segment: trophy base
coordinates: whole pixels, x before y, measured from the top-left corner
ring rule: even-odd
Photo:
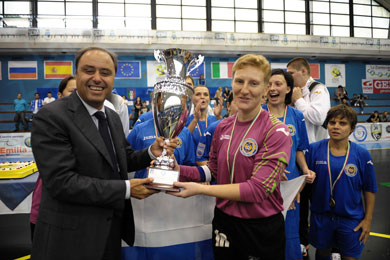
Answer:
[[[145,188],[146,187],[151,189],[168,191],[175,192],[179,192],[180,190],[179,188],[174,186],[173,183],[179,180],[179,171],[170,170],[158,168],[149,168],[148,173],[148,177],[150,177],[154,179],[153,183],[145,184]]]

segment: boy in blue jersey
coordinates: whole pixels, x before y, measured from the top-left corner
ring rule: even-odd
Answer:
[[[149,146],[156,139],[156,135],[158,135],[157,130],[155,127],[153,119],[150,119],[146,121],[135,126],[128,136],[127,139],[131,146],[135,150],[139,150]],[[177,137],[178,141],[178,145],[174,153],[177,162],[183,165],[195,165],[195,161],[194,146],[191,134],[188,129],[184,127]],[[147,174],[147,170],[143,169],[136,172],[134,178],[145,178]]]
[[[377,187],[373,163],[369,152],[364,148],[348,140],[349,136],[353,131],[357,123],[357,116],[354,109],[342,104],[329,109],[324,125],[328,128],[330,139],[325,139],[310,145],[309,151],[306,155],[309,168],[317,173],[317,177],[313,184],[309,238],[312,245],[317,248],[316,255],[316,260],[330,259],[331,247],[337,247],[340,251],[342,259],[359,259],[365,244],[369,236],[375,200],[375,194]],[[364,204],[361,194],[364,193]]]
[[[301,171],[306,175],[308,175],[306,181],[310,183],[314,181],[315,173],[309,170],[303,152],[309,148],[309,144],[305,122],[302,112],[288,105],[291,101],[294,85],[293,77],[286,71],[279,69],[273,69],[271,75],[267,88],[267,94],[268,104],[263,105],[262,108],[268,111],[275,116],[288,127],[292,141],[290,160],[286,170],[286,176],[288,180],[296,178],[301,175]],[[286,243],[285,256],[285,260],[293,260],[302,259],[301,249],[299,235],[299,204],[295,201],[290,210],[287,211],[285,222]]]

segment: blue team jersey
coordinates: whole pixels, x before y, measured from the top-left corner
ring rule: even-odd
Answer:
[[[336,203],[333,209],[329,207],[330,191],[327,156],[327,147],[329,139],[325,139],[318,142],[312,143],[308,153],[306,153],[306,160],[309,168],[316,173],[316,178],[313,184],[313,189],[311,207],[312,211],[318,213],[333,213],[337,215],[354,219],[364,219],[364,209],[363,205],[362,192],[377,192],[377,187],[375,173],[373,163],[369,153],[365,148],[350,141],[350,154],[344,170],[339,180],[335,185],[333,192],[333,197]],[[332,180],[335,181],[343,166],[345,156],[334,156],[330,155]]]
[[[297,164],[296,159],[296,151],[304,151],[309,149],[309,142],[304,118],[303,113],[296,109],[290,106],[287,106],[287,110],[285,124],[288,128],[290,132],[290,135],[292,139],[292,143],[290,160],[288,166],[286,170],[291,172],[288,174],[286,174],[289,180],[296,178],[300,175],[300,171]],[[268,106],[263,104],[262,108],[268,111]],[[283,117],[280,117],[279,120],[283,122]]]
[[[151,112],[148,112],[141,114],[134,125],[134,127],[141,123],[142,123],[148,120],[153,119],[153,113]]]
[[[206,121],[198,121],[198,123],[193,132],[192,135],[194,143],[194,152],[197,147],[200,140],[201,135],[204,135],[206,131],[206,128],[212,124],[213,122],[217,121],[217,118],[216,117],[212,115],[208,115],[207,119],[207,123],[206,125]],[[187,127],[192,121],[194,119],[194,115],[193,114],[188,117],[185,127],[186,126]]]
[[[214,122],[209,126],[207,127],[206,131],[203,136],[201,136],[197,147],[196,154],[196,161],[208,161],[209,159],[209,154],[212,140],[214,133],[215,130],[217,126],[223,119]]]
[[[150,119],[146,121],[135,126],[128,136],[127,139],[131,146],[135,150],[140,150],[145,148],[151,145],[155,141],[156,137],[153,119]],[[178,136],[178,145],[174,152],[175,157],[179,165],[195,165],[195,159],[194,146],[191,134],[189,130],[185,126]],[[135,178],[144,178],[148,175],[146,169],[136,171]]]

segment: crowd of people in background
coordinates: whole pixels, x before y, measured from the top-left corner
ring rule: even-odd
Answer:
[[[93,47],[79,51],[76,61],[77,76],[64,79],[59,85],[59,97],[71,95],[49,106],[55,99],[50,91],[43,101],[37,92],[29,107],[20,92],[14,101],[16,132],[21,124],[26,131],[29,125],[25,113],[29,108],[32,114],[34,142],[33,149],[41,174],[34,192],[31,222],[33,236],[35,224],[41,237],[33,240],[33,254],[59,254],[52,248],[47,248],[42,239],[49,224],[38,212],[42,200],[47,219],[65,218],[51,213],[52,208],[67,210],[81,217],[101,221],[93,212],[107,213],[107,208],[116,221],[97,231],[106,234],[91,244],[103,243],[99,251],[88,250],[93,255],[120,255],[121,224],[133,225],[120,217],[130,209],[123,201],[132,197],[145,198],[157,192],[138,185],[151,182],[146,175],[145,167],[162,152],[163,147],[176,156],[175,169],[180,172],[180,181],[174,184],[182,189],[173,196],[186,197],[201,194],[217,198],[214,214],[212,240],[215,259],[299,259],[306,257],[309,243],[316,247],[316,259],[329,259],[334,249],[345,259],[359,259],[369,234],[377,186],[372,161],[368,151],[347,139],[357,125],[357,113],[349,106],[358,106],[363,111],[365,97],[360,93],[349,100],[345,87],[339,86],[333,96],[338,105],[331,108],[327,86],[311,78],[309,64],[306,59],[298,57],[288,61],[287,70],[272,70],[265,56],[250,54],[240,57],[233,66],[232,89],[227,86],[218,88],[213,99],[202,75],[196,86],[190,76],[185,81],[193,90],[191,114],[178,140],[164,145],[155,128],[152,114],[147,103],[138,96],[126,117],[132,120],[130,134],[124,129],[124,135],[135,151],[118,141],[123,134],[112,127],[120,125],[121,115],[118,105],[130,107],[126,96],[119,97],[121,102],[117,103],[112,97],[113,80],[116,68],[116,55],[104,49]],[[296,178],[306,174],[306,182],[300,187],[301,203],[293,202],[284,221],[282,216],[283,204],[279,182]],[[119,145],[110,156],[109,164],[93,147],[73,124],[88,125],[88,134],[105,137],[100,127],[111,127],[108,132],[115,141],[105,141],[105,146]],[[109,176],[91,164],[100,175],[96,178],[72,156],[90,156],[84,150],[90,152],[102,168],[113,174]],[[77,149],[58,150],[58,163],[55,167],[46,163],[46,156],[51,149],[54,153],[74,137],[84,145],[73,144]],[[131,168],[137,172],[131,183],[118,183],[126,179],[126,157],[142,163]],[[61,117],[58,112],[66,105],[75,106],[88,122],[70,120],[74,113],[66,110],[66,117]],[[70,133],[58,126],[55,130],[59,135],[44,133],[52,120],[67,124]],[[109,86],[98,95],[89,89],[89,82],[100,83],[103,77]],[[367,122],[388,122],[388,114],[375,111]],[[83,66],[93,67],[108,69],[109,74],[86,73]],[[77,246],[69,236],[65,244],[59,238],[57,242],[63,249]],[[81,230],[91,240],[95,239],[91,224],[87,221],[89,229]],[[134,240],[134,230],[130,230],[125,239],[130,245]],[[60,160],[65,158],[73,168],[61,167]],[[112,201],[105,196],[109,189],[115,190]],[[61,174],[67,174],[73,183],[61,179]],[[39,139],[45,140],[50,146],[40,147]],[[85,189],[85,181],[91,184],[91,190]],[[83,210],[92,210],[87,216],[82,214]],[[223,117],[222,109],[227,109],[227,116]],[[58,190],[50,186],[61,183]],[[113,111],[105,104],[110,100]],[[132,156],[123,150],[131,149]],[[55,112],[53,118],[45,117]],[[57,179],[53,182],[52,171]],[[365,204],[360,195],[363,191]],[[350,181],[357,184],[347,186]],[[59,143],[58,136],[64,139]],[[78,201],[82,196],[83,204]]]

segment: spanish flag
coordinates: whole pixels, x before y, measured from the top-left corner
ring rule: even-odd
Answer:
[[[71,61],[44,61],[44,71],[45,79],[61,79],[65,78],[65,77],[73,74],[73,62]]]

